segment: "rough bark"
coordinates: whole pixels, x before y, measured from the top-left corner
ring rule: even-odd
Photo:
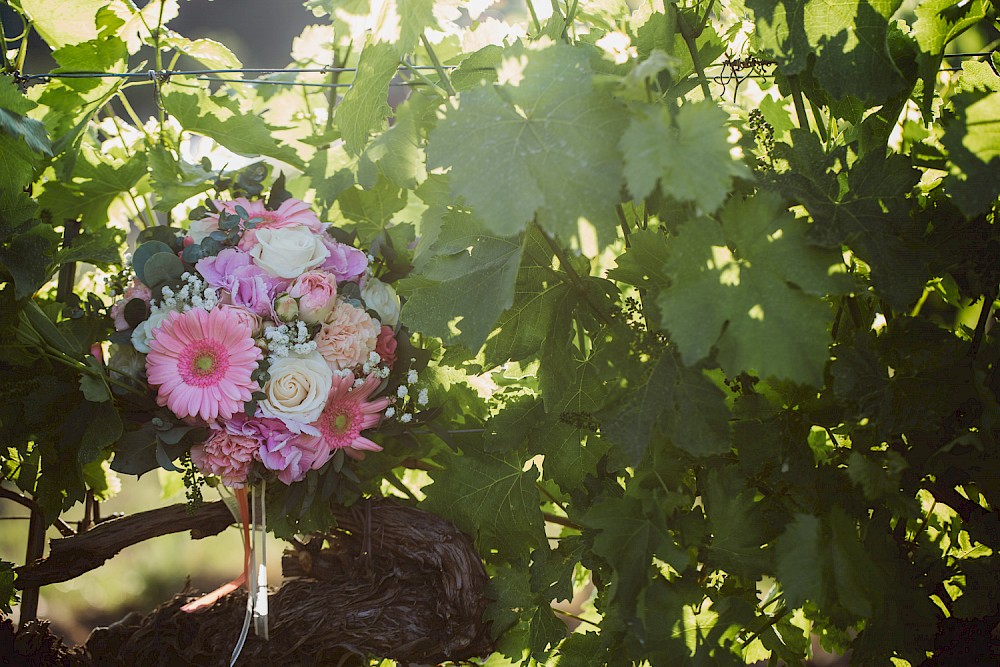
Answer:
[[[470,538],[449,522],[428,512],[378,499],[335,511],[337,527],[330,533],[293,546],[281,560],[286,581],[269,599],[271,641],[259,640],[251,632],[238,665],[274,665],[351,664],[351,656],[378,656],[406,663],[433,663],[463,660],[491,652],[490,630],[482,618],[487,602],[488,578]],[[243,623],[247,595],[241,589],[201,613],[186,614],[179,608],[199,595],[187,590],[144,617],[135,613],[108,628],[97,628],[86,643],[86,659],[100,665],[226,665]],[[204,505],[191,519],[171,507],[109,522],[83,535],[56,541],[49,558],[22,569],[38,583],[69,579],[53,571],[79,559],[91,569],[130,544],[158,535],[196,527],[217,533],[233,519],[221,502]]]

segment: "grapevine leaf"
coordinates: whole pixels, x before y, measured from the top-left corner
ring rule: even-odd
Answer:
[[[44,125],[38,121],[24,115],[38,105],[24,97],[8,77],[2,77],[0,81],[0,131],[15,139],[21,139],[33,152],[48,156],[52,156],[52,147]]]
[[[712,101],[686,103],[672,119],[666,107],[657,107],[635,115],[621,140],[621,148],[625,158],[625,178],[634,200],[643,200],[651,194],[658,179],[663,195],[679,200],[693,202],[701,212],[712,213],[722,204],[730,191],[733,178],[749,175],[744,164],[732,158],[725,124],[729,116]]]
[[[496,324],[496,329],[487,341],[485,348],[485,363],[489,368],[510,360],[518,361],[525,359],[539,351],[550,331],[551,324],[558,309],[573,297],[570,288],[562,282],[556,282],[533,289],[524,285],[521,278],[526,270],[522,267],[514,294],[514,302],[511,307],[502,313]]]
[[[183,54],[194,59],[209,69],[242,69],[242,64],[238,57],[223,44],[209,38],[189,39],[176,34],[168,33],[162,37],[161,42]]]
[[[772,536],[759,504],[754,501],[755,489],[748,487],[735,465],[719,469],[714,469],[709,472],[702,488],[706,514],[712,534],[707,560],[726,572],[743,577],[750,581],[756,581],[768,570],[769,564],[768,552],[761,548]]]
[[[927,279],[929,254],[917,223],[908,216],[906,195],[920,176],[904,155],[892,155],[887,158],[872,152],[853,165],[847,175],[848,188],[842,186],[843,175],[834,171],[836,162],[846,162],[845,152],[826,156],[816,136],[802,130],[793,130],[794,147],[778,144],[774,152],[788,160],[788,171],[778,176],[778,184],[786,196],[806,207],[816,222],[809,234],[821,244],[834,248],[846,243],[870,266],[876,291],[895,307],[904,308],[919,297]]]
[[[842,262],[836,254],[810,245],[805,239],[806,225],[786,212],[777,197],[766,192],[744,201],[732,201],[721,212],[721,224],[709,219],[684,224],[673,243],[666,269],[672,280],[670,287],[661,291],[658,302],[664,327],[668,329],[686,364],[692,364],[708,355],[713,345],[718,346],[718,360],[730,377],[747,370],[807,384],[822,385],[822,372],[828,357],[830,310],[820,296],[844,291],[845,284],[830,272]]]
[[[667,434],[675,446],[695,456],[710,456],[727,452],[731,449],[729,415],[722,392],[699,372],[684,368],[671,353],[665,353],[657,362],[646,380],[630,391],[623,402],[602,424],[602,435],[621,447],[633,464],[637,464],[645,453],[657,430]]]
[[[242,110],[238,101],[224,97],[207,95],[203,89],[191,93],[174,88],[162,96],[163,107],[187,130],[210,137],[226,148],[242,155],[252,156],[263,155],[272,157],[300,168],[305,166],[294,147],[278,142],[274,135],[275,128],[271,127],[259,116]]]
[[[15,296],[19,299],[31,295],[51,277],[48,270],[60,238],[50,227],[36,226],[26,233],[16,236],[7,244],[0,246],[0,267],[10,273],[15,283]]]
[[[362,242],[366,243],[390,223],[393,216],[405,207],[407,199],[407,191],[400,188],[387,179],[379,177],[373,187],[366,189],[356,186],[348,188],[341,193],[337,200],[342,213],[347,219],[358,223],[358,232]]]
[[[435,483],[425,488],[426,496],[425,509],[450,519],[461,529],[475,538],[480,551],[485,553],[495,549],[505,558],[516,559],[528,549],[541,547],[545,541],[538,489],[534,486],[539,472],[533,465],[525,471],[519,458],[509,454],[500,455],[467,451],[463,455],[450,457],[448,469],[430,474]]]
[[[102,457],[104,449],[115,443],[122,436],[123,425],[117,411],[110,402],[92,403],[88,422],[81,438],[78,456],[81,465],[90,462]]]
[[[661,286],[669,284],[669,277],[664,270],[664,265],[669,254],[669,241],[664,233],[651,229],[644,229],[630,234],[630,245],[625,252],[617,257],[617,267],[608,273],[609,278],[641,287]]]
[[[533,434],[540,444],[544,446],[544,471],[545,477],[555,482],[564,492],[569,493],[580,486],[588,474],[595,474],[598,462],[609,450],[611,444],[594,433],[578,429],[558,421],[555,417],[551,417]]]
[[[889,21],[903,0],[752,0],[748,0],[746,4],[753,11],[757,28],[755,38],[760,49],[774,57],[785,74],[794,75],[805,71],[810,54],[816,57],[814,73],[822,86],[836,99],[850,95],[870,102],[882,102],[901,92],[905,84],[904,77],[890,55],[888,44]]]
[[[688,566],[688,555],[676,544],[661,507],[655,503],[644,503],[636,497],[605,498],[592,507],[581,517],[580,522],[593,532],[593,552],[606,560],[613,569],[612,600],[635,601],[647,578],[654,555],[682,573]]]
[[[622,174],[618,145],[625,122],[622,107],[614,100],[593,90],[593,75],[585,54],[568,46],[554,45],[509,54],[505,65],[518,71],[517,78],[496,86],[487,85],[460,93],[458,110],[450,111],[431,133],[427,150],[429,168],[451,168],[451,193],[464,199],[492,232],[503,235],[517,234],[534,219],[545,229],[566,241],[580,233],[581,217],[596,230],[599,242],[607,243],[614,239],[616,223],[612,207],[618,203]]]
[[[412,100],[398,108],[394,124],[385,132],[374,139],[365,152],[365,158],[375,163],[382,174],[391,182],[401,188],[414,189],[427,178],[423,149],[420,146],[420,129],[418,123],[417,113]]]
[[[442,337],[447,341],[457,342],[477,351],[493,328],[498,316],[513,304],[514,285],[521,256],[521,244],[519,239],[498,236],[486,230],[468,215],[454,212],[448,215],[438,238],[429,251],[432,255],[415,273],[426,281],[419,282],[404,306],[400,317],[411,329]]]
[[[982,0],[973,0],[967,3],[957,3],[953,0],[922,0],[913,10],[917,18],[912,27],[912,34],[920,50],[917,56],[917,64],[924,83],[924,90],[921,109],[925,117],[929,117],[938,73],[946,45],[965,30],[979,22],[985,17],[986,5]]]
[[[608,440],[622,448],[634,466],[641,460],[648,446],[655,427],[671,408],[672,391],[677,382],[678,369],[671,354],[664,354],[653,368],[646,381],[630,391],[623,404],[606,419],[602,423],[601,432]]]
[[[824,566],[822,525],[819,518],[808,514],[797,514],[776,543],[776,573],[785,593],[787,605],[791,608],[801,607],[807,600],[822,601],[826,572]]]
[[[91,19],[82,17],[95,17],[100,9],[108,4],[107,0],[20,0],[20,5],[31,21],[32,26],[53,49],[68,44],[74,44],[94,39],[98,36],[96,23]]]
[[[365,46],[361,54],[354,83],[336,109],[335,121],[342,134],[345,145],[350,154],[357,155],[363,151],[370,135],[374,132],[381,129],[386,119],[393,114],[387,100],[389,83],[396,74],[399,63],[399,55],[390,44],[369,42]]]
[[[201,166],[190,164],[182,160],[177,160],[164,146],[156,145],[147,151],[151,181],[156,197],[154,209],[167,212],[180,203],[211,188],[215,175]]]
[[[955,202],[964,213],[970,217],[987,210],[996,202],[1000,186],[1000,92],[969,92],[956,95],[952,98],[955,116],[946,120],[942,143],[949,149],[949,159],[954,166],[946,181],[948,190]]]

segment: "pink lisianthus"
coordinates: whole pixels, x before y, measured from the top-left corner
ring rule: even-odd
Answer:
[[[357,450],[380,451],[380,446],[360,433],[377,425],[390,401],[388,396],[369,401],[372,393],[378,388],[381,381],[376,375],[368,376],[360,386],[354,387],[355,376],[350,372],[342,376],[335,376],[325,408],[316,422],[323,447],[330,451],[348,448]]]
[[[158,387],[157,404],[168,407],[179,418],[196,416],[207,422],[220,418],[229,419],[243,410],[245,404],[260,387],[251,376],[262,356],[260,349],[256,347],[251,330],[238,315],[229,310],[219,309],[208,311],[194,309],[183,313],[171,312],[155,331],[146,360],[147,376],[150,384]]]
[[[110,313],[114,321],[116,331],[123,331],[129,329],[130,327],[124,316],[125,307],[130,300],[139,299],[148,304],[151,299],[151,293],[149,288],[138,280],[134,280],[126,289],[122,298],[113,304]]]
[[[250,255],[234,248],[225,248],[217,256],[202,258],[197,262],[196,269],[209,285],[226,290],[229,294],[229,303],[244,307],[259,316],[272,316],[272,301],[276,293],[284,289],[289,281],[274,277],[253,263]]]
[[[363,310],[343,300],[338,300],[332,313],[316,336],[317,349],[333,370],[347,369],[363,363],[368,359],[370,353],[375,350],[380,325]]]
[[[364,272],[368,265],[368,258],[365,253],[351,246],[338,242],[325,233],[321,238],[329,251],[329,255],[320,268],[334,274],[338,282],[353,280],[361,276]]]
[[[204,473],[219,476],[226,486],[238,488],[244,485],[260,445],[259,441],[254,437],[232,433],[227,429],[214,430],[205,443],[193,447],[190,453],[193,463]]]
[[[377,339],[375,351],[381,359],[381,363],[391,369],[396,361],[396,355],[397,341],[393,330],[390,326],[383,325]]]
[[[288,289],[288,295],[297,300],[299,317],[308,324],[324,322],[332,312],[336,301],[337,291],[336,279],[332,274],[322,271],[313,270],[305,272],[293,280]]]

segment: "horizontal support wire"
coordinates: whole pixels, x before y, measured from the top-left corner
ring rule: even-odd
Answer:
[[[255,85],[276,85],[327,88],[350,88],[354,83],[329,83],[257,79],[242,79],[224,78],[208,75],[231,74],[261,74],[265,75],[300,74],[325,74],[356,73],[358,68],[325,66],[314,68],[249,68],[174,70],[169,69],[125,72],[100,72],[90,71],[31,74],[12,73],[16,81],[26,83],[45,83],[52,80],[110,78],[140,81],[147,80],[164,83],[175,77],[191,77],[201,81]],[[722,73],[707,77],[719,83],[749,78],[764,79],[772,78],[774,74],[761,71],[764,66],[774,66],[775,62],[757,60],[753,66],[741,66],[741,60],[735,59],[706,66],[722,68]],[[943,59],[986,57],[998,52],[993,51],[952,53],[943,55]],[[429,65],[413,65],[397,68],[400,73],[410,70],[425,70],[436,71],[437,67]],[[391,82],[390,86],[419,86],[428,84],[418,81]],[[744,69],[759,70],[746,75],[735,76],[738,71]],[[961,67],[940,67],[943,72],[961,71]],[[459,67],[454,65],[445,65],[442,69],[453,70]],[[485,71],[493,68],[478,68]]]

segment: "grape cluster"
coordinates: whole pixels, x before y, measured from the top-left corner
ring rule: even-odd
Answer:
[[[756,170],[760,171],[773,170],[773,160],[771,153],[774,147],[774,129],[772,125],[768,123],[759,109],[752,109],[749,113],[749,127],[754,131],[758,153]]]
[[[206,483],[205,477],[201,473],[194,464],[189,453],[185,453],[180,460],[181,467],[183,468],[183,481],[185,488],[185,494],[187,501],[187,512],[190,514],[194,512],[203,504],[202,485]]]

